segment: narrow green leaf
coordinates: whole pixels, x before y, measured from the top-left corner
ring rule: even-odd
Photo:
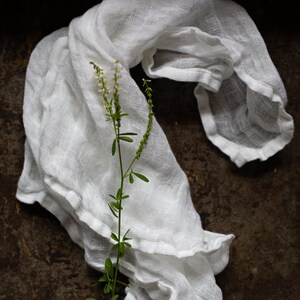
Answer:
[[[110,299],[113,300],[117,300],[119,297],[119,295],[115,295]]]
[[[133,142],[133,139],[125,136],[119,136],[119,139],[127,142]]]
[[[115,235],[117,234],[111,233],[111,238],[117,242],[119,242],[118,237]]]
[[[116,200],[118,199],[114,196],[110,194],[109,195],[110,197]]]
[[[128,232],[129,234],[130,229],[128,229],[124,235],[123,238],[123,242],[127,237]]]
[[[119,244],[119,253],[122,258],[125,254],[126,250],[126,248],[123,242],[122,242],[120,243]]]
[[[110,258],[107,258],[105,261],[105,269],[107,273],[110,277],[113,277],[114,270],[113,270],[114,268],[112,262]]]
[[[107,275],[108,274],[102,274],[104,275],[100,277],[98,281],[101,282],[108,282],[109,281]]]
[[[122,195],[122,190],[123,189],[119,188],[116,195],[116,199],[119,200],[121,199]]]
[[[114,157],[116,150],[116,140],[115,138],[112,144],[112,154]]]
[[[134,179],[131,173],[130,173],[129,177],[129,181],[132,185],[134,181]]]
[[[116,211],[122,210],[122,206],[121,208],[120,203],[116,202],[111,202],[111,204],[115,210]]]
[[[132,136],[137,135],[137,133],[129,132],[124,132],[126,133],[121,133],[118,135],[131,135]]]
[[[118,212],[119,208],[115,206],[115,203],[117,202],[111,201],[111,202],[107,204],[116,212]]]
[[[145,176],[139,173],[131,172],[140,179],[144,181],[145,182],[149,182],[149,179]]]
[[[110,292],[112,289],[112,285],[109,283],[107,283],[104,288],[104,294],[106,294],[110,293]]]
[[[115,209],[112,205],[113,202],[109,202],[111,203],[108,203],[108,205],[113,215],[117,218],[118,218],[118,214],[117,216]]]
[[[120,117],[127,116],[129,115],[126,113],[122,113],[121,112]]]
[[[115,212],[117,212],[113,206],[113,203],[115,202],[109,202],[108,204],[109,208]]]
[[[132,247],[130,243],[127,242],[123,242],[126,247],[131,248]]]
[[[129,195],[125,195],[121,197],[121,199],[125,199],[129,198]]]

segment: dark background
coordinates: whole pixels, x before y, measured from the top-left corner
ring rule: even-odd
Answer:
[[[296,1],[237,1],[245,7],[257,25],[265,41],[270,54],[284,81],[289,98],[287,110],[294,117],[296,130],[294,139],[285,149],[265,162],[252,162],[239,169],[207,140],[200,121],[193,93],[194,84],[178,83],[165,79],[153,80],[156,116],[167,136],[176,157],[189,178],[194,205],[201,216],[205,228],[211,231],[236,234],[236,239],[232,246],[229,266],[217,278],[217,282],[223,291],[225,300],[234,299],[272,299],[300,299],[300,226],[299,218],[300,174],[299,170],[300,154],[300,138],[297,130],[300,119],[299,105],[300,79],[300,24]],[[22,108],[25,73],[31,51],[41,38],[59,28],[68,25],[71,19],[83,13],[99,1],[38,1],[28,0],[24,1],[2,1],[0,9],[0,299],[83,299],[88,296],[105,299],[97,282],[99,275],[85,264],[82,250],[72,242],[56,219],[38,205],[29,206],[19,203],[15,197],[16,185],[22,169],[24,134],[22,123]],[[137,81],[144,75],[139,65],[132,72]]]

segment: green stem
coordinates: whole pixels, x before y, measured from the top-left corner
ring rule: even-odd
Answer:
[[[116,282],[126,287],[129,285],[127,284],[126,283],[119,280],[116,281]]]
[[[114,121],[114,129],[116,137],[118,152],[120,167],[120,174],[121,180],[120,184],[121,194],[122,196],[123,194],[124,177],[123,168],[122,155],[120,143],[119,134],[119,129],[116,125]],[[119,267],[120,253],[119,247],[117,253],[117,258],[115,270],[113,285],[112,296],[116,295],[115,294],[116,284],[118,280],[117,279],[118,271]],[[121,216],[122,199],[119,200],[120,208],[118,212],[118,239],[120,242],[121,238]]]
[[[124,174],[124,178],[128,176],[129,174],[128,173],[132,167],[135,161],[136,161],[136,157],[135,157],[129,166],[127,170]]]

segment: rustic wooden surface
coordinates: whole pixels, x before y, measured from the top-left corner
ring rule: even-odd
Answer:
[[[201,217],[205,228],[212,231],[236,234],[236,239],[232,246],[229,266],[216,278],[223,291],[225,300],[282,299],[300,299],[300,223],[299,219],[300,209],[300,135],[298,130],[300,122],[299,101],[300,86],[300,23],[291,1],[277,7],[272,1],[266,1],[262,4],[258,1],[241,1],[248,9],[264,38],[271,56],[283,79],[289,96],[288,112],[293,115],[296,127],[295,138],[285,149],[266,162],[254,162],[238,169],[206,139],[199,117],[193,93],[194,84],[178,83],[163,79],[153,81],[156,115],[167,136],[176,157],[189,178],[194,204]],[[99,299],[106,299],[101,292],[102,287],[97,283],[98,273],[90,269],[85,263],[82,250],[72,242],[57,220],[38,205],[29,206],[19,203],[15,197],[16,185],[22,168],[24,135],[22,123],[22,108],[25,72],[31,51],[41,38],[54,30],[67,25],[72,18],[81,14],[98,1],[88,0],[78,4],[71,1],[33,1],[9,1],[7,8],[1,8],[0,41],[0,299],[51,299],[56,300],[83,299],[87,296],[93,296]],[[133,69],[133,75],[138,81],[143,75],[141,67]]]

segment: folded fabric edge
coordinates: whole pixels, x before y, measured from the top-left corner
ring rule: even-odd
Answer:
[[[213,92],[217,92],[222,84],[221,80],[215,77],[213,73],[209,71],[202,68],[198,68],[180,69],[174,67],[170,67],[162,66],[155,70],[153,69],[154,65],[154,56],[159,49],[155,48],[151,48],[143,54],[143,58],[141,64],[144,71],[148,77],[155,79],[163,77],[163,78],[167,78],[171,80],[185,82],[200,82],[202,86],[208,90]]]
[[[152,254],[159,253],[157,254],[170,255],[179,258],[194,256],[197,253],[201,253],[206,256],[209,256],[216,252],[221,248],[223,244],[227,244],[229,246],[235,236],[231,234],[228,235],[215,233],[210,232],[206,237],[203,245],[198,245],[188,250],[178,250],[173,245],[162,242],[159,243],[142,240],[133,239],[131,242],[132,248],[147,253]],[[74,242],[83,248],[85,248],[80,239],[80,235],[78,230],[74,231],[74,227],[78,228],[79,227],[78,223],[73,218],[70,213],[65,211],[61,206],[56,203],[46,190],[34,193],[24,192],[18,187],[16,196],[18,200],[24,203],[31,204],[38,202],[41,206],[45,208],[58,218],[58,219],[65,228]],[[81,207],[73,208],[73,212],[81,223],[83,223],[96,233],[105,238],[110,239],[111,229],[101,221],[97,219],[90,213],[85,210]],[[72,206],[72,201],[68,203]],[[76,194],[73,191],[72,194]]]
[[[257,159],[264,161],[285,147],[291,140],[293,136],[294,124],[292,118],[285,112],[282,101],[278,101],[279,95],[274,94],[270,101],[279,102],[279,114],[278,119],[283,122],[278,123],[284,123],[281,133],[274,139],[268,142],[260,149],[256,149],[241,145],[233,142],[218,134],[216,125],[210,108],[208,95],[204,88],[199,83],[194,92],[197,99],[200,116],[207,136],[209,140],[223,152],[230,157],[231,160],[239,167],[243,166],[246,163]]]

